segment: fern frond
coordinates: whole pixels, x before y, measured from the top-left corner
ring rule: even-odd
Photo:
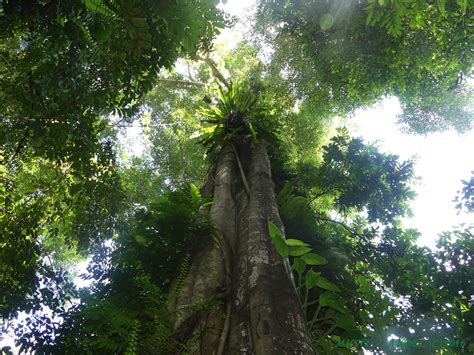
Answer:
[[[190,266],[191,259],[191,255],[189,252],[183,259],[176,276],[175,284],[173,289],[170,293],[171,298],[175,298],[175,297],[179,296],[180,293],[183,287],[185,279],[188,274]]]
[[[118,9],[118,5],[116,1],[112,0],[108,1],[109,6],[102,0],[82,0],[83,3],[87,9],[93,12],[95,12],[105,16],[113,16],[115,15],[114,11],[109,7],[111,7],[117,11]]]

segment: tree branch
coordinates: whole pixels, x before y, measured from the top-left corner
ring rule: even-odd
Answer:
[[[321,216],[317,216],[317,218],[323,221],[324,221],[340,225],[341,226],[345,229],[353,236],[358,237],[364,240],[364,241],[368,241],[367,237],[354,231],[348,226],[344,223],[339,221],[328,218],[323,217]]]
[[[333,187],[329,187],[329,188],[318,194],[317,194],[311,198],[308,202],[308,204],[310,204],[320,197],[332,191],[330,190],[333,190]]]
[[[209,65],[212,71],[214,76],[222,83],[226,86],[227,89],[230,89],[230,83],[229,83],[218,69],[216,64],[210,57],[206,56],[205,58],[200,56],[197,56],[196,58],[205,62]]]
[[[190,80],[182,80],[164,79],[160,79],[156,81],[158,82],[168,84],[182,85],[189,86],[202,86],[200,87],[206,86],[206,84],[201,82]]]

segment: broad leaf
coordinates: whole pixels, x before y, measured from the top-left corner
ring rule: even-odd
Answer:
[[[294,261],[294,267],[296,271],[300,274],[301,274],[305,271],[306,265],[306,263],[300,258],[296,258]]]
[[[320,276],[316,279],[315,284],[317,286],[320,288],[331,291],[336,292],[340,292],[340,290],[336,285],[325,278]]]
[[[286,241],[285,241],[288,246],[304,246],[308,247],[310,245],[300,240],[294,239],[286,239]]]
[[[319,303],[321,307],[329,307],[340,312],[346,315],[346,311],[342,303],[337,296],[337,295],[332,292],[328,291],[323,293],[322,293],[319,298]]]
[[[327,264],[328,261],[324,257],[314,253],[310,253],[303,255],[301,258],[306,264],[311,265],[323,265]]]
[[[354,321],[352,316],[344,314],[345,315],[338,315],[335,319],[335,324],[340,328],[346,330],[357,330],[357,327]]]
[[[317,273],[312,270],[310,270],[306,273],[305,280],[305,285],[307,289],[311,289],[316,286],[320,273]]]
[[[311,248],[304,246],[302,247],[290,247],[289,251],[289,255],[294,257],[301,256],[305,254],[306,254],[312,250]]]
[[[274,244],[277,251],[281,256],[286,257],[289,255],[289,248],[285,242],[283,233],[281,231],[276,225],[269,221],[268,222],[268,227],[270,236]]]

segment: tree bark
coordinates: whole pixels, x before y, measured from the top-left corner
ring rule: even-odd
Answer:
[[[268,220],[282,228],[273,188],[270,165],[265,145],[261,142],[252,147],[248,143],[235,146],[225,145],[219,153],[208,187],[212,185],[213,203],[208,213],[216,231],[214,243],[194,258],[182,290],[176,298],[172,308],[177,312],[173,322],[174,331],[179,335],[177,339],[187,345],[187,350],[192,354],[212,355],[231,354],[312,354],[311,339],[302,309],[284,265],[284,261],[276,251],[268,233]],[[196,305],[208,305],[203,309],[196,309]],[[249,186],[244,186],[244,178]]]

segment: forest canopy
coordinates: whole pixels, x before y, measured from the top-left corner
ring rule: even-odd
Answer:
[[[334,123],[391,95],[401,103],[400,128],[415,135],[454,130],[463,134],[473,126],[473,89],[474,7],[466,0],[259,1],[244,38],[230,47],[215,39],[236,24],[215,0],[144,1],[124,0],[25,0],[0,2],[0,157],[0,331],[14,337],[19,350],[39,353],[146,354],[270,354],[278,351],[290,354],[356,353],[360,350],[415,353],[474,351],[474,223],[441,233],[433,250],[416,244],[421,232],[404,226],[401,219],[412,214],[410,203],[414,198],[414,162],[380,150]],[[474,175],[459,183],[456,209],[472,214],[474,202]],[[137,127],[147,137],[143,155],[127,155],[121,136]],[[78,276],[78,264],[86,265]]]

